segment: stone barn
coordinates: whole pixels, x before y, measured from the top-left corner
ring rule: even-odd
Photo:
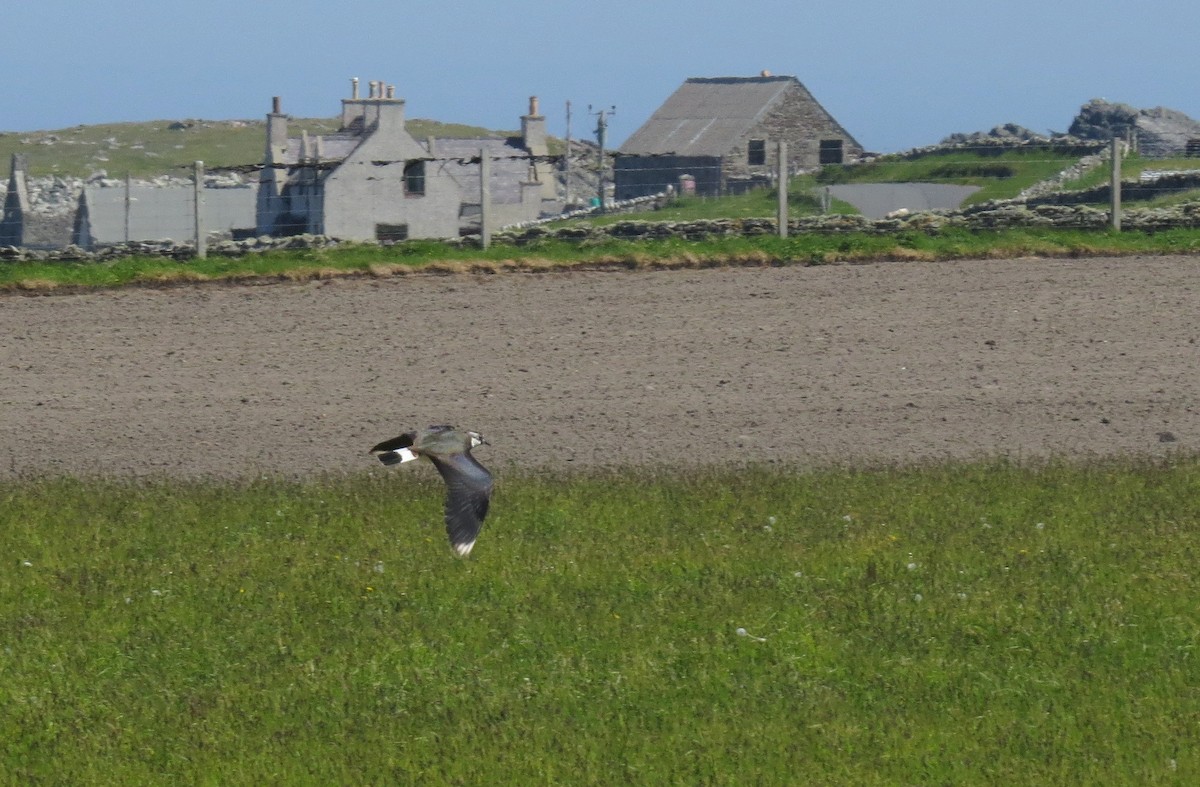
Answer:
[[[828,113],[795,76],[774,76],[766,72],[756,77],[689,78],[618,150],[614,162],[615,197],[623,199],[659,193],[670,187],[709,196],[736,193],[771,182],[778,170],[776,142],[783,141],[787,144],[788,171],[793,172],[856,159],[863,154],[863,147]]]

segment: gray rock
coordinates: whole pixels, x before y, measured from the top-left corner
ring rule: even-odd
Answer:
[[[1103,99],[1094,99],[1083,106],[1070,127],[1070,133],[1084,139],[1108,140],[1114,137],[1134,140],[1140,153],[1150,156],[1180,156],[1186,153],[1188,141],[1200,140],[1200,123],[1182,112],[1162,107],[1147,109],[1137,109],[1126,104],[1109,102]]]

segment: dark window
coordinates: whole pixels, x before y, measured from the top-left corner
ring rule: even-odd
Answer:
[[[409,196],[423,196],[425,193],[425,162],[421,160],[408,162],[405,166],[404,173],[405,194]]]
[[[766,165],[766,140],[749,140],[748,145],[748,165]]]
[[[394,242],[406,240],[408,237],[408,224],[388,224],[378,223],[375,227],[375,237],[378,242]]]
[[[819,142],[819,162],[821,165],[830,164],[839,164],[843,163],[843,140],[839,139],[826,139]]]

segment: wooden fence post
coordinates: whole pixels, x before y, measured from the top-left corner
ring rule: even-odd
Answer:
[[[777,183],[778,200],[777,211],[777,225],[779,237],[784,238],[788,237],[788,194],[789,180],[788,176],[787,147],[786,141],[780,140],[777,144],[778,172]]]
[[[124,241],[127,245],[130,241],[131,205],[132,200],[131,193],[131,175],[128,170],[125,178],[124,201]]]
[[[491,164],[490,157],[486,149],[480,148],[480,233],[481,247],[486,250],[490,245],[492,226],[491,208],[490,201],[490,186]]]
[[[1121,228],[1121,142],[1115,135],[1111,142],[1111,215],[1110,219],[1112,230],[1119,232]]]
[[[194,219],[195,241],[195,258],[202,259],[207,257],[206,242],[206,232],[203,219],[203,210],[204,166],[203,161],[196,160],[194,164]]]

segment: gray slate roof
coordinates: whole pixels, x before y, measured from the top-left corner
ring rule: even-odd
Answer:
[[[794,76],[690,78],[620,147],[619,153],[635,155],[723,156],[743,134],[763,117],[775,103],[793,86],[803,87]]]
[[[340,162],[350,155],[363,140],[362,134],[342,133],[321,135],[321,159],[327,163]],[[299,165],[302,143],[302,137],[288,138],[283,163],[291,166]],[[309,156],[311,157],[315,149],[316,135],[309,137]]]

